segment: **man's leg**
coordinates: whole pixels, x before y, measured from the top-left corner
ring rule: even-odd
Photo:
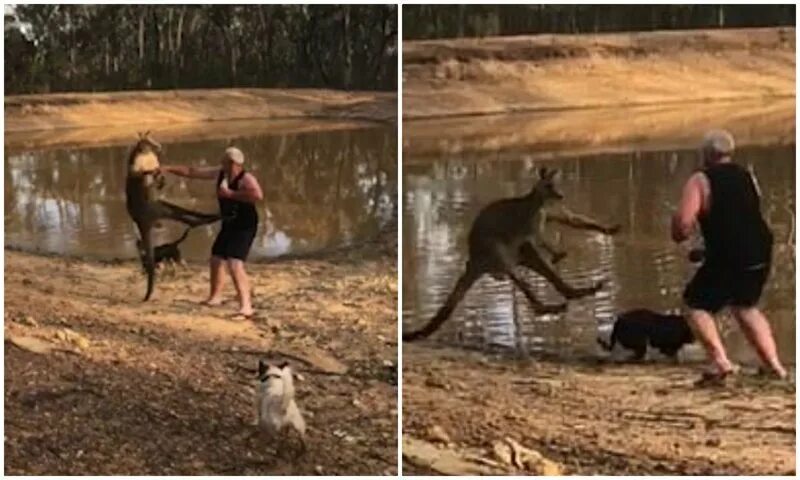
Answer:
[[[224,277],[223,273],[225,262],[223,258],[215,256],[212,256],[210,260],[210,291],[209,296],[204,303],[211,305],[217,305],[221,304],[221,294],[224,283]]]
[[[683,297],[689,310],[688,321],[696,337],[700,341],[713,365],[715,372],[722,374],[733,371],[733,366],[728,358],[714,320],[713,314],[719,311],[725,304],[730,295],[727,290],[723,273],[704,264],[697,271],[685,289]]]
[[[253,314],[253,310],[251,302],[251,297],[250,282],[244,267],[244,261],[233,258],[227,260],[235,286],[239,296],[240,306],[239,314],[248,316]]]
[[[766,318],[758,308],[754,307],[733,307],[732,310],[748,340],[756,350],[761,360],[775,372],[779,377],[783,378],[788,374],[781,363],[777,353],[777,349],[771,328]]]
[[[702,344],[709,358],[712,362],[718,373],[726,373],[732,371],[733,367],[727,356],[716,326],[713,316],[709,313],[703,310],[695,309],[689,311],[688,319],[694,331],[696,336]]]

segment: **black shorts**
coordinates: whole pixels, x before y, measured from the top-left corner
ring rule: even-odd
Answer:
[[[698,270],[685,289],[683,297],[686,304],[690,309],[702,310],[711,313],[716,313],[726,306],[743,307],[753,307],[758,303],[770,271],[770,264],[768,263],[760,268],[744,270],[732,270],[703,264]]]
[[[247,259],[248,255],[256,234],[256,229],[242,230],[226,228],[223,227],[218,234],[212,248],[212,255],[218,257],[226,259],[234,258],[244,261]]]

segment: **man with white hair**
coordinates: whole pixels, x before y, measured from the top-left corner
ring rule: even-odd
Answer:
[[[230,147],[225,150],[218,167],[162,166],[162,171],[189,178],[206,179],[216,179],[217,193],[222,221],[222,227],[212,247],[212,254],[210,262],[210,293],[204,304],[214,306],[222,303],[221,294],[224,283],[223,268],[227,265],[239,297],[240,308],[236,316],[240,318],[250,318],[253,314],[250,285],[244,266],[257,231],[259,221],[255,203],[263,199],[262,189],[255,177],[244,170],[245,155],[237,147]]]
[[[684,291],[684,300],[689,310],[689,321],[711,360],[713,368],[704,374],[699,383],[718,382],[734,371],[718,333],[713,316],[725,307],[729,307],[749,341],[765,364],[780,378],[785,378],[787,374],[778,357],[776,346],[769,323],[757,306],[770,271],[773,237],[760,212],[760,194],[756,181],[749,171],[731,161],[735,143],[731,134],[723,130],[712,130],[705,135],[701,150],[703,167],[692,175],[684,186],[679,208],[672,218],[672,239],[679,243],[688,239],[698,223],[705,243],[704,262]]]

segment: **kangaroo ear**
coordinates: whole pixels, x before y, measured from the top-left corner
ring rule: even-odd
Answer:
[[[561,172],[557,169],[551,169],[548,174],[548,178],[552,180],[556,178],[559,174]]]
[[[547,174],[547,168],[545,167],[540,167],[538,172],[539,174],[539,178],[542,179],[546,178]]]
[[[150,135],[151,132],[152,131],[148,130],[144,133],[143,138],[148,138]]]

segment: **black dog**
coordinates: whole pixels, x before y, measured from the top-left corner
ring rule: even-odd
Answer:
[[[609,343],[605,343],[600,338],[596,339],[602,347],[610,352],[617,342],[634,353],[630,360],[641,361],[646,353],[648,345],[658,350],[663,354],[677,360],[677,352],[686,344],[694,343],[695,337],[685,318],[679,315],[662,314],[646,309],[636,309],[624,312],[618,316],[613,328]]]
[[[162,265],[169,261],[174,264],[182,263],[182,258],[178,245],[187,238],[188,234],[192,227],[187,227],[182,236],[175,241],[165,244],[156,246],[154,249],[154,265],[157,266]],[[145,253],[141,240],[137,240],[137,246],[139,249],[140,257],[144,259]]]

